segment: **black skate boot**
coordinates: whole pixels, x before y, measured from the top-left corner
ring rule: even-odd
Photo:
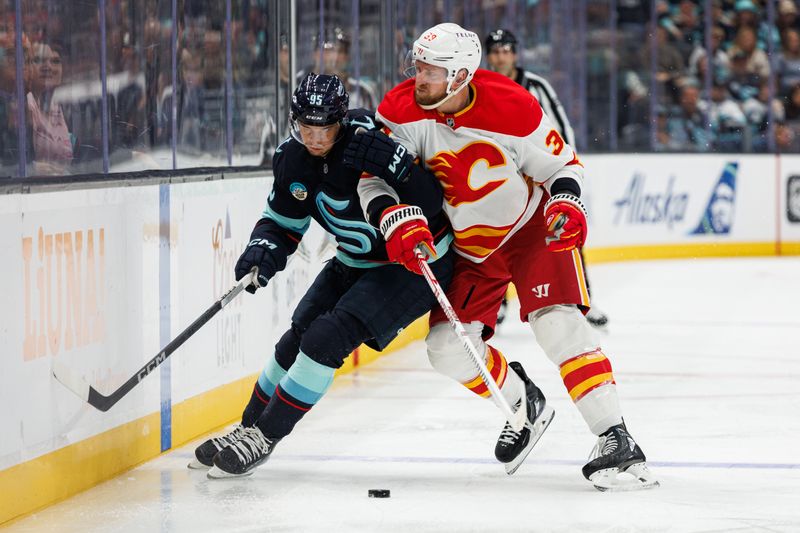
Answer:
[[[599,491],[610,491],[633,490],[656,487],[660,484],[646,466],[646,458],[642,450],[630,435],[623,423],[612,427],[599,436],[598,440],[590,456],[590,460],[582,469],[583,474]]]
[[[252,474],[254,469],[268,459],[280,439],[269,439],[256,427],[251,428],[244,428],[240,437],[229,445],[224,448],[214,456],[214,465],[208,473],[208,477],[213,478],[239,477]]]
[[[196,448],[195,453],[195,459],[187,466],[192,469],[206,469],[213,466],[213,458],[219,451],[230,444],[241,436],[244,428],[241,424],[236,424],[227,434],[209,439]]]
[[[520,466],[549,425],[554,416],[554,410],[546,404],[546,400],[541,390],[529,379],[520,363],[510,361],[509,366],[522,380],[525,386],[527,407],[527,421],[522,430],[518,432],[507,422],[499,437],[495,450],[496,459],[505,464],[505,468],[508,475],[512,475]],[[520,408],[520,402],[516,402],[515,408]]]

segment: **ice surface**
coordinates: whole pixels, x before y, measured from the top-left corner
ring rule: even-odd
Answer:
[[[515,310],[493,343],[511,359],[520,359],[556,409],[556,418],[528,460],[512,478],[493,459],[493,446],[503,424],[497,408],[430,370],[421,342],[337,381],[327,396],[278,447],[272,459],[248,479],[208,480],[203,472],[186,469],[196,442],[176,450],[97,487],[10,525],[7,531],[177,531],[380,531],[384,532],[463,531],[658,531],[800,531],[800,460],[797,455],[800,428],[800,258],[771,258],[641,262],[592,266],[589,277],[598,305],[610,315],[610,329],[600,340],[613,365],[627,425],[645,451],[662,487],[635,493],[599,493],[582,477],[580,468],[595,442],[570,402],[557,371],[538,348],[528,327],[515,322]],[[368,489],[392,489],[390,499],[368,498]]]

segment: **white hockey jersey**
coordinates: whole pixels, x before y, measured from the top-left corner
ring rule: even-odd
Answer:
[[[457,253],[475,262],[482,262],[504,243],[532,217],[543,196],[543,188],[549,192],[551,184],[560,177],[570,177],[582,184],[583,169],[572,148],[563,139],[533,96],[514,81],[499,74],[479,69],[470,84],[472,98],[469,106],[454,115],[445,115],[435,110],[426,111],[415,104],[413,79],[405,81],[387,93],[377,110],[377,118],[385,124],[390,135],[421,160],[427,169],[435,173],[444,189],[445,210],[453,227]],[[382,179],[364,176],[358,187],[363,207],[379,194],[396,196]]]

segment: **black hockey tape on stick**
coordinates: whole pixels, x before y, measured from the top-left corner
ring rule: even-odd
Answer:
[[[53,362],[52,373],[56,380],[60,382],[79,397],[100,411],[106,412],[121,399],[162,363],[178,348],[250,284],[257,284],[257,267],[254,267],[249,274],[243,278],[176,337],[171,341],[154,357],[150,360],[120,387],[108,395],[103,395],[93,387],[82,377],[58,360]]]

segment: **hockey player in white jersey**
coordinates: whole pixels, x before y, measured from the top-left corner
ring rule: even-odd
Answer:
[[[567,144],[574,147],[575,143],[574,131],[566,113],[553,88],[546,79],[530,71],[523,69],[517,62],[517,39],[511,31],[504,29],[498,29],[489,33],[485,39],[485,49],[488,66],[492,70],[510,78],[530,92],[540,104],[543,110]],[[598,309],[593,300],[592,305],[586,314],[586,318],[595,328],[604,329],[608,323],[608,316]],[[584,267],[584,277],[586,281],[587,291],[591,295],[591,290],[585,264],[582,248],[578,248]]]
[[[371,198],[392,193],[392,186],[408,186],[409,174],[402,171],[416,158],[437,176],[444,190],[444,208],[453,227],[457,258],[455,275],[447,293],[474,344],[486,355],[486,365],[509,404],[518,406],[527,396],[530,424],[518,433],[507,423],[498,441],[495,454],[511,474],[530,450],[531,428],[540,429],[541,417],[553,415],[539,409],[518,363],[507,364],[502,352],[486,343],[493,334],[498,308],[509,282],[514,282],[520,296],[520,319],[529,322],[538,342],[552,362],[559,367],[565,386],[590,430],[598,437],[597,447],[582,473],[600,490],[628,489],[657,486],[657,482],[646,466],[644,453],[628,433],[623,420],[612,369],[584,315],[589,303],[578,249],[586,238],[586,212],[580,200],[583,168],[575,152],[549,120],[533,96],[504,75],[480,69],[481,43],[475,33],[446,22],[423,32],[412,48],[415,76],[389,91],[378,108],[377,116],[386,128],[354,136],[345,153],[345,162],[363,171],[359,187],[362,205],[368,205]],[[431,365],[485,398],[489,394],[441,309],[433,309],[427,343]],[[394,158],[375,158],[373,147],[390,142],[396,143]]]

